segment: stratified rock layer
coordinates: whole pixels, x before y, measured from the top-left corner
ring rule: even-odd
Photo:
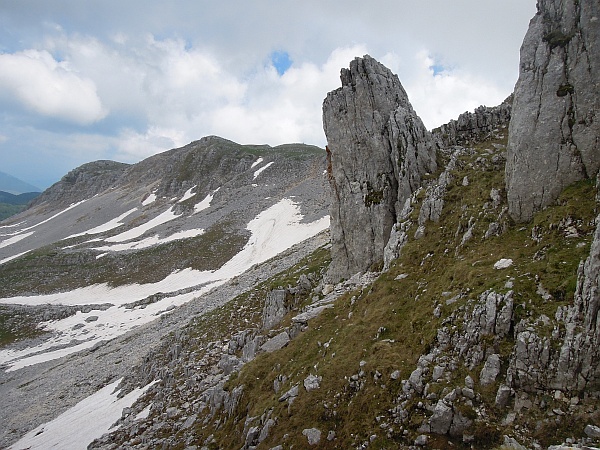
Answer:
[[[342,87],[328,94],[323,105],[323,123],[328,142],[328,171],[333,194],[331,212],[332,262],[329,274],[334,281],[366,270],[383,261],[383,250],[405,202],[420,185],[422,176],[436,169],[436,143],[414,111],[397,76],[381,64],[367,55],[351,62],[349,69],[341,69]]]
[[[508,141],[506,173],[507,191],[510,213],[516,221],[529,221],[534,212],[552,203],[564,188],[576,181],[595,176],[600,166],[600,102],[598,96],[600,89],[600,3],[596,0],[587,1],[573,0],[538,0],[538,12],[531,22],[521,49],[520,75],[516,86]]]

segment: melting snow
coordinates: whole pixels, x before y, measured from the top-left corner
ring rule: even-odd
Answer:
[[[253,168],[263,162],[264,159],[261,157],[259,157],[256,161],[252,163],[251,168]]]
[[[198,213],[208,208],[209,208],[215,193],[221,188],[219,187],[210,194],[207,195],[201,202],[197,203],[194,207],[194,214]]]
[[[30,251],[26,251],[21,253],[20,253],[0,260],[0,265],[1,265],[10,261],[18,258],[29,252]]]
[[[184,196],[177,202],[180,203],[181,203],[187,200],[195,195],[195,193],[192,193],[192,189],[193,190],[198,186],[196,185],[195,185],[184,193]]]
[[[134,239],[142,235],[147,231],[160,225],[170,221],[180,216],[173,213],[173,206],[170,209],[160,214],[160,215],[141,225],[119,234],[115,236],[110,237],[105,240],[108,242],[124,242],[129,240]]]
[[[10,233],[0,235],[1,236],[13,236],[12,238],[6,239],[0,242],[0,248],[6,247],[22,240],[34,234],[34,231],[28,231],[48,222],[66,212],[85,202],[87,200],[84,200],[73,204],[61,211],[55,214],[49,218],[29,227]]]
[[[146,206],[154,202],[157,198],[156,194],[153,191],[142,203],[143,206]]]
[[[128,250],[139,250],[150,247],[155,245],[162,244],[178,240],[200,236],[204,233],[204,229],[191,229],[177,232],[165,238],[161,238],[157,235],[137,241],[127,243],[117,244],[109,246],[103,246],[94,248],[95,250],[104,251],[112,251],[116,252]]]
[[[61,357],[93,346],[102,341],[110,340],[142,324],[150,322],[174,307],[180,306],[239,275],[254,265],[270,259],[283,251],[329,227],[329,216],[324,217],[311,223],[300,223],[302,217],[298,204],[286,198],[261,213],[247,224],[247,228],[251,233],[250,239],[241,251],[216,271],[200,271],[189,268],[175,272],[157,283],[133,284],[112,288],[105,284],[98,284],[66,292],[47,295],[17,297],[0,299],[0,303],[33,305],[50,304],[76,305],[109,303],[115,305],[103,311],[80,312],[65,319],[44,323],[44,329],[56,332],[53,337],[37,346],[19,350],[0,350],[0,364],[7,364],[9,371]],[[144,299],[159,292],[172,295],[144,307],[126,309],[124,305]],[[190,292],[181,295],[176,292],[188,288],[195,288]],[[60,346],[71,345],[74,341],[78,344],[53,351]],[[96,316],[98,320],[86,322],[89,316]]]
[[[254,172],[254,175],[253,179],[256,179],[260,174],[274,163],[275,162],[270,162],[263,167]]]
[[[86,231],[68,236],[66,239],[77,237],[89,234],[91,235],[96,234],[103,233],[124,225],[124,222],[121,222],[124,218],[130,215],[139,208],[133,208],[117,217],[101,225]]]
[[[84,399],[52,421],[41,425],[28,433],[16,443],[11,446],[8,450],[41,449],[57,448],[75,450],[85,450],[92,441],[100,437],[111,429],[112,424],[121,418],[123,408],[129,407],[151,387],[155,382],[151,383],[144,387],[136,389],[119,399],[118,397],[119,391],[114,391],[122,379],[119,379]]]
[[[16,235],[1,242],[0,243],[0,248],[6,247],[10,245],[14,244],[26,238],[35,233],[36,232],[32,231],[30,232],[25,233],[17,235]]]

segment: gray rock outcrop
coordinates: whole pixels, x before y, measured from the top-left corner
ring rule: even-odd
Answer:
[[[407,199],[420,186],[423,174],[436,170],[436,142],[415,113],[397,76],[369,55],[351,61],[349,69],[341,69],[342,87],[329,93],[323,103],[323,123],[328,142],[328,173],[333,195],[331,208],[332,264],[329,275],[335,281],[366,270],[383,262],[383,252],[390,236],[390,232]]]
[[[452,120],[448,123],[437,128],[431,131],[435,137],[441,141],[445,147],[468,144],[474,140],[484,138],[495,130],[507,127],[510,121],[513,96],[511,95],[501,104],[495,107],[480,106],[472,112],[466,112],[460,115],[457,120]]]
[[[67,205],[82,200],[82,193],[89,198],[107,189],[120,179],[123,175],[131,166],[127,164],[106,160],[101,160],[84,164],[70,171],[58,182],[45,191],[32,202],[31,206],[39,205],[45,202]]]
[[[530,221],[534,212],[554,202],[565,187],[579,180],[596,175],[600,166],[600,119],[597,114],[600,109],[600,7],[599,1],[559,0],[538,0],[538,13],[531,21],[521,49],[520,75],[515,89],[507,152],[506,177],[508,203],[511,216],[518,221]]]

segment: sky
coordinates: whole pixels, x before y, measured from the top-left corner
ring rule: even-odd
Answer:
[[[289,0],[126,0],[0,0],[0,170],[44,189],[81,164],[105,158],[132,164],[159,152],[181,146],[208,135],[217,135],[242,144],[279,144],[297,142],[325,146],[326,140],[322,126],[322,102],[328,92],[340,87],[339,72],[356,57],[369,54],[397,73],[415,110],[430,130],[480,105],[495,106],[511,93],[518,76],[519,50],[529,22],[536,11],[535,0],[306,0],[300,2]]]

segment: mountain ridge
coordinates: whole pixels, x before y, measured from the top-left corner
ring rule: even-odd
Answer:
[[[9,174],[0,171],[0,190],[16,195],[24,193],[33,192],[42,192],[39,188],[21,180]]]

